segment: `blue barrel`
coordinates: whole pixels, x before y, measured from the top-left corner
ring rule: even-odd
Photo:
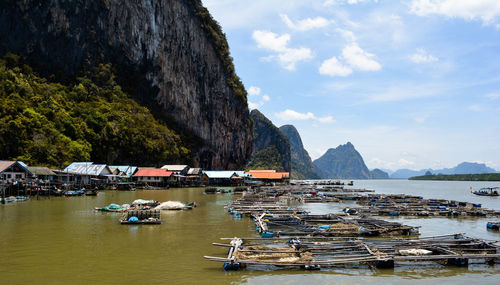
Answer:
[[[272,238],[274,237],[274,233],[272,232],[262,232],[261,235],[262,238]]]

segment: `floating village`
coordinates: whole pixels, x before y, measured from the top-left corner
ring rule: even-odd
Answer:
[[[429,263],[462,267],[477,263],[493,265],[499,262],[500,254],[500,242],[495,240],[483,240],[458,232],[435,236],[420,236],[419,227],[386,219],[393,217],[431,218],[435,217],[456,218],[486,218],[484,230],[499,231],[500,211],[485,208],[480,204],[453,200],[431,199],[405,194],[380,194],[368,189],[357,189],[352,181],[290,181],[289,173],[272,170],[222,171],[205,170],[184,165],[165,165],[160,168],[125,166],[113,166],[81,162],[73,163],[61,171],[42,167],[31,167],[19,161],[0,161],[2,204],[17,203],[46,196],[96,196],[101,191],[163,190],[172,187],[203,187],[205,195],[232,194],[231,202],[219,208],[236,220],[249,219],[254,223],[256,235],[247,237],[220,237],[221,241],[213,241],[213,246],[222,247],[221,256],[203,256],[207,260],[221,263],[224,270],[242,270],[249,267],[259,269],[295,268],[305,270],[319,270],[325,268],[352,266],[364,266],[380,268],[393,268],[401,265],[422,266]],[[143,199],[137,199],[128,203],[103,205],[92,210],[98,212],[120,213],[119,223],[125,225],[136,225],[153,226],[162,224],[162,211],[173,211],[196,210],[197,201],[159,201]],[[303,206],[311,203],[318,204],[326,203],[338,205],[339,211],[326,214],[312,214]]]

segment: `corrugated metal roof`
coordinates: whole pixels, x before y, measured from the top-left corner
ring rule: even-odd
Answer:
[[[187,173],[189,175],[198,175],[202,173],[202,169],[200,168],[190,168]]]
[[[27,168],[26,164],[20,161],[0,161],[0,173],[4,172],[15,164],[17,164],[27,172],[31,176],[33,176],[32,172]]]
[[[133,176],[133,175],[136,171],[138,167],[134,166],[109,166],[111,169],[111,167],[116,168],[121,172],[124,172],[126,177],[129,178]]]
[[[28,170],[30,170],[30,172],[37,176],[42,175],[50,175],[55,176],[56,174],[56,173],[47,167],[28,167]]]
[[[282,173],[264,172],[251,172],[252,176],[257,179],[267,179],[280,180],[284,178],[284,174]]]
[[[207,175],[210,179],[229,179],[234,175],[241,176],[237,174],[239,173],[243,173],[244,176],[244,171],[203,171],[203,174]]]
[[[0,173],[4,172],[5,170],[9,168],[14,164],[15,164],[15,161],[0,161]]]
[[[173,172],[172,171],[168,171],[165,169],[141,169],[133,176],[136,177],[169,177],[171,176]]]
[[[165,165],[160,168],[165,169],[166,169],[170,171],[182,171],[188,167],[188,165]]]
[[[247,172],[254,173],[252,172],[259,173],[276,173],[276,170],[250,170]]]
[[[94,164],[91,162],[74,162],[64,169],[64,171],[77,173],[85,175],[95,176],[106,175],[110,174],[109,168],[107,168],[107,166],[103,164]]]

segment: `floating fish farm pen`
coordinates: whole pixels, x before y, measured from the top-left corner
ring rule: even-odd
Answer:
[[[326,215],[281,215],[264,213],[262,214],[253,216],[256,226],[256,230],[260,233],[262,237],[305,236],[322,236],[326,237],[343,236],[383,236],[418,235],[419,232],[418,227],[404,225],[400,223],[365,217],[348,217],[330,214]]]
[[[379,239],[348,237],[327,238],[323,237],[266,238],[223,238],[223,240],[230,240],[230,244],[218,243],[212,245],[228,248],[226,257],[204,256],[209,260],[223,263],[224,270],[236,270],[249,266],[258,265],[254,269],[274,268],[279,267],[313,270],[342,266],[372,266],[378,268],[392,268],[410,263],[414,266],[435,263],[442,265],[467,266],[472,263],[483,263],[492,264],[497,263],[500,257],[499,247],[496,243],[468,237],[462,234],[454,234],[415,239]]]
[[[121,224],[131,225],[136,224],[162,224],[160,213],[160,210],[131,210],[124,212],[124,213],[120,221]]]

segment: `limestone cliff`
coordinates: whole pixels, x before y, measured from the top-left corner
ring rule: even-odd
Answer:
[[[322,156],[313,162],[316,168],[316,172],[320,174],[321,178],[360,179],[370,179],[371,177],[370,173],[364,162],[363,158],[350,142],[349,142],[344,145],[340,145],[336,148],[331,148]]]
[[[297,130],[293,125],[284,125],[279,128],[282,133],[287,137],[290,143],[291,153],[291,157],[292,171],[290,175],[292,179],[318,179],[319,177],[314,170],[314,166],[310,157],[308,153],[304,148],[300,135]]]
[[[253,130],[254,134],[253,151],[251,159],[247,165],[247,168],[252,169],[274,169],[278,171],[282,171],[291,172],[291,163],[290,144],[287,137],[268,119],[263,114],[257,110],[253,110],[250,114],[254,124]]]
[[[112,0],[62,0],[46,1],[24,0],[20,1],[1,1],[0,6],[0,54],[11,52],[25,57],[36,70],[45,76],[70,81],[83,72],[101,63],[111,63],[117,76],[116,81],[138,102],[148,107],[160,116],[168,118],[179,129],[186,130],[202,140],[202,146],[195,151],[193,165],[216,169],[236,169],[244,165],[252,151],[252,131],[246,99],[246,92],[234,69],[225,37],[219,26],[201,4],[201,0],[142,0],[134,1]]]

